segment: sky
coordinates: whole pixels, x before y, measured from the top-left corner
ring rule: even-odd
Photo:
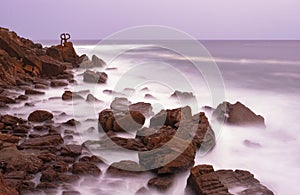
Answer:
[[[300,39],[300,0],[184,0],[83,0],[1,0],[0,22],[0,26],[8,28],[23,36],[34,40],[57,39],[62,32],[68,32],[72,35],[72,39],[102,39],[114,33],[123,29],[141,25],[162,25],[178,29],[185,32],[198,39],[204,40],[209,39],[217,40],[256,39],[270,40],[295,39]]]

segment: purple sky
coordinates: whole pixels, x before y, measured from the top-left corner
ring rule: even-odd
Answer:
[[[57,39],[61,32],[70,32],[73,39],[101,39],[117,31],[130,27],[140,25],[163,25],[179,29],[188,33],[198,39],[300,39],[300,0],[188,0],[184,1],[174,0],[89,0],[82,1],[76,0],[5,0],[1,2],[0,22],[0,26],[7,27],[21,35],[35,40],[42,39]]]

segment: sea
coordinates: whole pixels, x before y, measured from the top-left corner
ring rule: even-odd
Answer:
[[[240,169],[250,171],[262,184],[266,186],[276,194],[289,195],[297,194],[300,190],[300,130],[299,126],[300,110],[300,41],[273,41],[253,40],[245,41],[241,40],[233,41],[212,40],[198,41],[174,41],[170,44],[163,41],[113,41],[109,42],[93,40],[72,41],[76,51],[79,55],[86,54],[91,58],[95,55],[104,60],[107,66],[91,69],[95,71],[105,71],[108,75],[107,84],[93,84],[83,82],[83,73],[86,69],[80,68],[74,70],[75,79],[77,83],[64,88],[49,88],[43,96],[32,96],[27,102],[33,103],[35,107],[26,107],[22,104],[13,105],[7,112],[27,119],[30,112],[37,109],[44,109],[53,112],[55,122],[64,122],[69,119],[73,118],[81,122],[76,127],[76,133],[73,140],[68,143],[87,143],[104,139],[104,134],[98,131],[97,117],[100,111],[110,107],[110,103],[117,97],[125,97],[133,103],[142,101],[151,103],[155,114],[162,109],[169,109],[181,107],[187,105],[191,106],[193,114],[204,111],[209,119],[216,135],[216,146],[210,151],[197,152],[194,164],[212,164],[215,170],[224,169]],[[107,163],[100,166],[102,173],[99,177],[93,178],[86,177],[68,188],[78,191],[82,194],[134,194],[144,186],[152,194],[184,194],[189,172],[179,174],[170,189],[164,193],[147,188],[147,181],[155,175],[150,172],[139,177],[117,177],[109,176],[105,172],[110,163],[125,160],[138,161],[137,154],[117,152],[109,152],[101,150],[98,146],[91,145],[88,149],[103,159]],[[203,108],[204,106],[215,108],[224,101],[234,103],[238,101],[249,107],[252,111],[264,117],[267,128],[247,127],[240,127],[214,123],[209,110]],[[89,92],[104,102],[90,104],[82,100],[62,101],[61,97],[65,89],[78,92],[85,97]],[[180,98],[169,98],[176,91],[192,93],[197,100],[190,102]],[[45,46],[60,44],[56,41],[39,41]],[[231,193],[238,194],[242,189],[230,189]],[[134,134],[124,134],[125,137],[134,137]],[[58,194],[65,190],[66,186],[62,186]],[[103,90],[112,90],[111,94]],[[148,119],[145,126],[149,125]]]

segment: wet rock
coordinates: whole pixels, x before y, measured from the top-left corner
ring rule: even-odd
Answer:
[[[69,144],[71,145],[67,145],[61,149],[61,155],[64,156],[71,156],[75,157],[81,155],[82,151],[82,147],[83,146],[79,145]]]
[[[99,114],[98,120],[99,122],[99,131],[103,131],[107,132],[113,129],[113,127],[115,120],[113,111],[110,109],[106,109],[102,111]]]
[[[84,72],[83,77],[83,81],[90,83],[106,83],[108,77],[106,73],[102,72],[94,72],[90,70],[88,70]]]
[[[111,102],[110,107],[113,111],[122,112],[124,112],[129,111],[129,107],[131,104],[131,102],[126,98],[119,98],[117,97]]]
[[[27,175],[25,171],[14,171],[4,174],[4,178],[7,179],[18,179],[20,180],[25,179],[26,175]]]
[[[91,163],[87,162],[76,162],[78,163],[74,163],[72,167],[72,173],[75,174],[81,174],[97,176],[101,174],[101,170],[95,165]]]
[[[0,109],[5,109],[9,108],[9,106],[2,102],[0,102]]]
[[[92,58],[92,62],[93,66],[98,67],[104,67],[106,64],[103,60],[99,58],[95,55],[93,55]]]
[[[46,53],[47,55],[52,57],[57,60],[66,62],[73,63],[77,62],[78,58],[79,58],[75,51],[74,47],[73,46],[72,42],[65,42],[64,45],[61,45],[53,46],[49,48],[47,48]]]
[[[75,92],[67,91],[66,90],[62,96],[62,100],[67,100],[65,101],[70,100],[79,100],[84,99],[83,97],[79,95]]]
[[[127,160],[123,160],[125,161],[116,162],[112,163],[109,167],[108,166],[107,173],[117,176],[134,176],[138,174],[141,174],[143,169],[142,168],[139,164],[133,161]]]
[[[25,91],[25,95],[44,95],[45,93],[46,92],[31,89],[26,89]]]
[[[22,139],[19,137],[8,134],[4,134],[0,133],[0,141],[12,143],[17,143]]]
[[[25,106],[28,107],[32,107],[36,106],[32,103],[27,102],[23,105]]]
[[[38,156],[36,156],[44,162],[44,163],[49,162],[55,161],[56,159],[56,155],[52,153],[48,152],[44,152],[40,154]]]
[[[53,118],[53,114],[47,111],[43,110],[37,110],[33,112],[29,115],[28,120],[34,122],[43,122],[49,120],[51,120]]]
[[[129,131],[134,131],[140,128],[144,125],[145,121],[145,116],[138,111],[130,111],[130,112],[125,114],[121,116],[121,115],[116,117],[113,125],[113,131],[120,132],[124,131],[131,132]]]
[[[157,98],[150,94],[145,94],[144,98],[146,99],[157,100]]]
[[[3,115],[2,117],[1,115],[0,121],[5,124],[8,125],[14,125],[21,124],[25,122],[23,119],[19,118],[9,115]]]
[[[41,189],[57,189],[59,186],[59,184],[50,182],[42,182],[38,184],[36,188]]]
[[[154,114],[152,110],[152,107],[150,103],[138,102],[139,103],[131,104],[129,106],[129,110],[132,111],[137,111],[143,114],[143,115],[148,117]]]
[[[81,195],[81,193],[77,191],[64,191],[63,190],[62,195]]]
[[[58,80],[53,80],[52,82],[51,80],[50,86],[53,87],[59,87],[66,86],[69,84],[67,82]]]
[[[148,182],[148,186],[154,188],[155,188],[161,191],[164,191],[171,187],[172,184],[174,179],[172,175],[168,176],[165,176],[155,177],[149,180]]]
[[[63,140],[60,134],[48,134],[50,135],[46,135],[39,137],[35,138],[31,138],[26,140],[21,144],[20,143],[19,148],[26,149],[47,149],[56,148],[62,144],[63,142]]]
[[[95,164],[102,163],[104,163],[100,158],[94,155],[90,156],[84,156],[79,159],[79,162],[87,162]]]
[[[24,95],[20,95],[16,98],[19,100],[28,100],[28,96]]]
[[[239,102],[234,103],[236,104],[231,104],[227,102],[223,102],[223,103],[219,105],[213,113],[213,118],[219,121],[224,122],[225,122],[231,125],[246,126],[260,126],[265,127],[264,119],[261,115],[257,115],[244,105]]]
[[[6,171],[10,172],[15,171],[24,171],[28,173],[33,174],[37,173],[40,171],[43,164],[43,162],[38,158],[32,155],[26,155],[22,153],[20,153],[19,156],[16,156],[6,159],[7,164],[6,167]],[[14,152],[14,154],[17,154],[17,152]],[[8,155],[5,156],[8,157]]]
[[[98,99],[94,96],[92,94],[88,94],[86,100],[88,102],[102,102],[102,101]]]
[[[39,84],[35,84],[35,88],[38,89],[48,89],[49,88],[48,85]]]
[[[13,104],[17,102],[13,99],[2,95],[0,95],[0,102],[2,102],[8,104]]]
[[[63,73],[63,72],[69,64],[65,63],[64,63],[53,58],[49,56],[43,55],[42,57],[41,55],[39,61],[40,59],[42,66],[42,70],[41,75],[45,77],[50,76],[56,76]]]
[[[81,178],[77,175],[65,174],[59,174],[57,179],[58,181],[68,183],[72,183],[80,179]]]
[[[101,140],[99,144],[100,144],[102,149],[106,149],[110,150],[123,148],[128,150],[139,151],[143,151],[147,150],[144,144],[138,139],[129,138],[115,137],[111,137],[111,138],[103,140]],[[87,142],[84,144],[88,144]]]
[[[147,144],[148,150],[151,145],[151,150],[138,153],[140,163],[143,168],[152,170],[152,169],[156,170],[157,174],[161,175],[162,174],[171,174],[188,170],[190,168],[194,165],[194,160],[196,153],[196,146],[192,143],[169,135],[153,137],[151,138],[154,139],[151,144]]]
[[[191,108],[188,106],[186,106],[186,107],[168,110],[163,110],[161,111],[150,119],[150,127],[160,127],[164,125],[169,125],[174,127],[178,127],[181,120],[182,121],[186,120],[190,120],[192,119]]]
[[[170,96],[173,98],[179,98],[181,101],[190,99],[194,99],[196,98],[193,94],[192,92],[185,92],[177,91],[177,90]]]
[[[240,194],[259,194],[274,195],[268,188],[264,186],[256,179],[255,179],[253,174],[248,171],[240,170],[221,170],[215,171],[211,165],[199,165],[192,168],[190,172],[190,175],[187,182],[188,188],[192,189],[195,194],[213,194],[211,193],[220,194],[231,194],[229,190],[237,187],[241,188],[240,192],[234,192]]]
[[[19,193],[14,189],[8,186],[4,180],[3,181],[3,176],[1,172],[0,173],[0,194],[7,195],[18,195]]]
[[[58,174],[56,171],[50,168],[42,172],[42,174],[40,180],[42,182],[52,182],[57,180]]]
[[[75,126],[80,124],[80,122],[74,119],[71,119],[67,121],[62,124],[70,126]]]

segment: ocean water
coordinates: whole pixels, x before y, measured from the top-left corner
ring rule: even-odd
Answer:
[[[75,128],[78,133],[70,143],[82,143],[88,140],[98,141],[103,135],[97,131],[97,120],[99,111],[110,107],[110,102],[116,97],[126,97],[133,102],[143,101],[151,103],[155,114],[162,109],[177,108],[187,104],[191,106],[194,114],[202,110],[202,106],[210,106],[215,107],[224,100],[234,103],[240,101],[256,113],[265,117],[266,129],[247,127],[220,126],[212,123],[217,139],[217,145],[208,153],[197,153],[196,164],[212,164],[215,169],[242,169],[249,170],[259,180],[276,194],[294,195],[300,190],[299,184],[300,180],[300,131],[298,123],[300,116],[300,41],[205,41],[201,42],[203,50],[197,55],[184,55],[175,51],[171,48],[162,48],[149,43],[132,42],[105,43],[90,41],[73,43],[78,54],[87,54],[90,58],[94,53],[108,63],[105,68],[92,68],[98,71],[105,71],[109,78],[107,84],[89,84],[83,82],[82,74],[85,69],[76,69],[74,72],[78,85],[71,85],[66,88],[47,89],[44,96],[33,96],[27,101],[35,103],[35,107],[25,107],[21,105],[16,105],[4,112],[15,113],[21,117],[27,118],[30,112],[37,109],[45,109],[54,113],[56,122],[64,122],[69,119],[74,118],[81,123]],[[133,194],[143,186],[147,188],[147,182],[153,175],[149,173],[137,178],[121,178],[108,176],[104,173],[108,165],[101,165],[102,175],[98,178],[85,178],[72,187],[84,194]],[[62,101],[60,97],[66,89],[74,91],[81,91],[82,96],[88,95],[82,90],[88,90],[96,97],[105,102],[92,104],[81,101],[68,102]],[[103,158],[108,164],[122,160],[133,160],[138,161],[137,154],[109,153],[91,147],[93,152]],[[176,178],[175,183],[167,194],[184,194],[188,173],[183,173]],[[182,99],[173,99],[169,96],[176,90],[187,92],[192,92],[196,97],[196,101],[187,102]],[[192,51],[197,49],[184,42],[175,42],[183,49]],[[102,91],[108,89],[118,92],[112,96]],[[145,98],[145,94],[152,94],[153,99]],[[161,193],[151,190],[152,195]],[[206,116],[211,119],[209,111]],[[44,42],[45,46],[50,43]]]

